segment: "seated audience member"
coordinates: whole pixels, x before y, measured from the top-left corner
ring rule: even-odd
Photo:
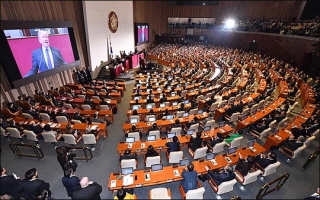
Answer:
[[[168,109],[165,109],[165,111],[163,113],[159,114],[158,119],[165,119],[166,116],[170,114],[169,113]]]
[[[79,138],[77,137],[81,136],[80,131],[76,129],[77,130],[73,130],[71,126],[71,124],[68,124],[66,127],[65,134],[71,134],[75,136],[73,137]]]
[[[3,127],[1,128],[6,129],[8,126],[8,124],[6,120],[5,121],[5,117],[4,119],[0,117],[0,127]]]
[[[156,114],[153,109],[150,109],[149,113],[146,115],[156,115]]]
[[[105,121],[101,119],[98,118],[98,114],[96,112],[93,116],[92,122],[97,123],[105,123]]]
[[[88,105],[92,108],[94,104],[92,100],[90,100],[89,96],[86,96],[86,99],[83,103],[83,105]]]
[[[17,192],[18,190],[19,184],[20,186],[21,181],[20,177],[15,177],[12,175],[7,175],[7,173],[6,169],[0,166],[1,173],[0,180],[1,198],[2,200],[4,196],[7,195],[13,199],[20,199],[20,198]]]
[[[147,153],[145,154],[145,158],[150,157],[158,156],[159,155],[157,151],[155,151],[154,147],[151,145],[149,145],[147,149]]]
[[[161,94],[163,95],[161,99],[160,98],[160,103],[168,102],[167,101],[166,94],[165,93]]]
[[[132,154],[130,149],[126,149],[123,156],[121,155],[119,159],[119,161],[120,163],[122,159],[133,159],[137,160],[138,158],[137,159],[137,154],[135,153]]]
[[[78,120],[82,122],[80,123],[86,123],[88,122],[84,119],[85,118],[81,116],[79,111],[77,111],[76,110],[75,115],[73,118],[74,120]]]
[[[310,137],[311,135],[307,133],[307,130],[305,128],[305,124],[300,124],[302,125],[298,128],[292,128],[291,131],[294,136],[294,139],[296,139],[300,136],[301,136],[308,137],[306,136]]]
[[[191,125],[195,124],[199,124],[200,123],[198,117],[195,116],[192,121],[187,123],[186,126],[187,130],[188,129],[192,126]],[[196,129],[195,131],[197,131]]]
[[[191,163],[187,165],[186,165],[184,170],[183,171],[181,175],[183,178],[184,179],[180,181],[180,183],[183,187],[183,188],[186,193],[190,190],[193,190],[198,188],[197,185],[197,173],[194,169],[194,165]]]
[[[224,141],[223,138],[222,134],[221,133],[217,133],[215,136],[211,137],[210,141],[204,141],[205,145],[206,143],[208,144],[213,148],[215,145]]]
[[[138,89],[134,95],[135,97],[138,96],[142,96],[139,91]]]
[[[246,176],[247,175],[249,171],[252,167],[254,163],[254,157],[249,155],[250,156],[247,156],[244,160],[242,157],[241,153],[239,153],[239,159],[235,168],[235,170],[237,170],[242,176]]]
[[[296,139],[295,140],[293,135],[289,135],[289,137],[284,141],[280,144],[280,146],[283,150],[283,151],[289,155],[291,155],[291,152],[290,151],[294,152],[297,149],[302,146],[303,146],[303,145],[305,141],[305,137],[303,136],[299,136],[297,140]]]
[[[57,131],[53,131],[51,128],[52,127],[48,124],[46,124],[43,129],[43,132],[41,133],[52,133],[56,136],[57,135]]]
[[[181,103],[179,109],[178,107],[178,111],[186,111],[185,106],[185,104],[183,103]]]
[[[226,182],[235,179],[235,174],[233,170],[233,167],[229,164],[225,166],[218,171],[214,170],[209,170],[208,166],[205,166],[205,170],[209,173],[198,177],[202,182],[206,182],[204,181],[209,179],[209,177],[210,177],[214,179],[215,183],[217,183],[217,185],[219,185],[223,182]]]
[[[255,159],[255,161],[254,166],[258,169],[259,169],[258,165],[264,169],[269,165],[274,163],[277,162],[277,156],[274,152],[270,152],[267,154],[261,153],[261,154],[256,156]]]
[[[312,125],[311,124],[306,128],[307,134],[307,136],[310,135],[320,128],[319,126],[319,122],[318,121],[320,120],[316,119],[315,119]]]
[[[59,109],[59,111],[54,115],[57,116],[64,116],[68,119],[69,119],[69,115],[67,114],[65,109]]]
[[[177,136],[174,136],[172,139],[172,143],[171,141],[166,143],[166,146],[169,147],[167,150],[168,153],[176,151],[180,151],[180,143]]]
[[[125,137],[128,137],[128,134],[131,133],[135,132],[139,132],[140,139],[142,137],[142,133],[140,131],[136,130],[136,126],[134,125],[132,125],[131,130],[132,131],[127,131],[127,134],[126,132]]]
[[[161,134],[160,128],[156,125],[158,124],[154,123],[153,122],[152,127],[150,127],[147,131],[146,135],[148,136],[150,132],[150,131],[154,131],[159,130]]]
[[[106,92],[106,94],[104,98],[108,100],[113,100],[113,98],[114,97],[110,96],[109,92]]]
[[[203,139],[201,137],[201,131],[198,131],[196,134],[196,138],[192,137],[190,139],[191,145],[190,143],[188,147],[192,149],[193,152],[197,150],[195,149],[201,148],[202,146]]]
[[[118,190],[117,195],[113,198],[116,199],[120,200],[129,199],[134,199],[137,197],[133,194],[129,194],[131,193],[124,191],[126,190],[122,188]]]
[[[37,135],[43,132],[43,130],[38,128],[34,121],[32,121],[28,124],[30,125],[25,129],[28,130],[32,131]]]
[[[21,107],[15,107],[13,103],[7,103],[7,107],[14,116],[15,114],[15,116],[19,114],[19,112],[21,109]]]
[[[149,95],[147,101],[147,103],[154,103],[154,98],[153,100],[151,95]]]
[[[206,105],[210,107],[212,104],[216,102],[216,98],[215,100],[214,96],[209,97],[211,98],[206,102]]]
[[[213,112],[209,112],[209,114],[207,118],[203,120],[202,124],[205,125],[208,121],[213,120],[214,120],[213,115],[214,117]]]
[[[22,132],[23,130],[24,129],[17,124],[16,123],[14,120],[10,120],[8,123],[8,127],[15,128],[17,128],[18,131]]]

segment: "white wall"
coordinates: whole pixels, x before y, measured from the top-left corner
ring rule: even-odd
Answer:
[[[92,68],[93,72],[93,78],[97,78],[96,77],[101,69],[95,68],[100,66],[102,60],[104,62],[108,61],[108,56],[109,52],[107,40],[109,44],[109,35],[110,33],[112,46],[114,56],[116,55],[120,55],[120,50],[125,50],[127,53],[134,50],[134,34],[133,11],[133,1],[83,1],[84,19],[86,31],[87,46],[88,46],[89,63]],[[108,16],[111,11],[115,12],[118,18],[118,29],[116,33],[111,32],[108,27]]]

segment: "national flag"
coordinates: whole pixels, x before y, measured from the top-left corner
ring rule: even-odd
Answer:
[[[109,34],[109,41],[110,45],[108,46],[110,46],[110,50],[111,58],[113,58],[113,53],[111,41],[111,36]]]

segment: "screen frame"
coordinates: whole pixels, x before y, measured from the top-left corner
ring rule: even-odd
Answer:
[[[236,153],[237,151],[237,147],[230,147],[232,148],[228,148],[227,153],[227,155],[231,155]],[[232,150],[234,149],[236,150],[232,153],[228,153]]]
[[[216,153],[210,153],[206,154],[205,158],[206,160],[206,161],[215,159],[216,155]],[[213,155],[213,158],[212,159],[208,159],[208,155],[209,156],[212,155]]]
[[[186,159],[179,160],[179,165],[180,167],[189,165],[190,163],[190,159],[186,158]],[[184,165],[180,165],[182,164],[180,163],[184,161],[188,161],[188,164]]]
[[[126,138],[126,143],[134,143],[135,141],[135,137],[127,137]],[[133,142],[128,142],[127,139],[130,139],[128,138],[132,139],[133,138]]]
[[[133,167],[129,167],[125,168],[121,168],[121,175],[126,175],[133,174],[134,170],[133,171]],[[132,173],[126,174],[124,174],[122,173],[123,169],[129,169],[133,172]],[[130,168],[131,168],[132,169],[130,169]]]
[[[150,27],[149,23],[134,23],[134,30],[135,42],[136,46],[143,44],[149,43],[150,39]],[[143,42],[138,42],[138,26],[148,26],[148,30],[147,35],[148,33],[148,40]]]
[[[73,27],[71,21],[19,21],[5,20],[1,20],[0,41],[0,45],[4,47],[0,49],[0,56],[1,64],[3,68],[9,82],[10,86],[14,89],[45,78],[63,71],[77,67],[80,65],[79,54],[75,37]],[[29,77],[23,78],[20,73],[19,69],[12,52],[4,32],[4,30],[24,29],[45,28],[61,28],[63,27],[68,28],[69,36],[70,41],[75,61],[57,68],[52,69],[48,71],[42,72]]]
[[[174,131],[173,133],[169,133],[167,135],[167,138],[170,139],[174,137],[175,135],[176,137],[176,133]],[[169,134],[170,134],[170,136],[173,135],[172,137],[169,137]]]
[[[152,165],[151,166],[151,170],[152,172],[161,171],[163,170],[163,164],[154,164]],[[156,170],[153,170],[154,166],[161,166],[161,168]]]
[[[248,147],[253,147],[255,143],[255,140],[251,140],[247,142],[247,147],[250,148]],[[252,146],[249,146],[249,144],[250,144],[253,143]]]

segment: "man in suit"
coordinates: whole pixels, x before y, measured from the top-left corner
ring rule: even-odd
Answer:
[[[89,181],[88,177],[83,177],[80,182],[80,185],[81,187],[73,191],[73,199],[101,199],[100,194],[102,191],[102,186],[95,182]]]
[[[259,167],[257,167],[257,164],[263,168],[264,169],[269,165],[274,163],[277,162],[277,155],[273,152],[269,152],[267,155],[262,153],[261,154],[256,156],[255,158],[255,162],[254,166],[259,169]]]
[[[305,141],[305,137],[301,135],[302,136],[299,136],[297,140],[294,139],[294,135],[289,135],[289,136],[281,145],[282,148],[284,152],[288,154],[289,155],[291,155],[291,152],[290,151],[294,152],[297,149],[302,146],[303,146],[303,145]]]
[[[233,167],[229,164],[222,168],[221,168],[219,172],[216,172],[211,170],[210,171],[208,166],[205,166],[205,168],[208,172],[208,175],[198,176],[200,180],[204,181],[209,179],[209,176],[211,176],[217,184],[218,185],[219,185],[223,182],[226,182],[235,179],[235,174],[233,170]]]
[[[179,151],[180,149],[180,143],[177,136],[175,136],[172,138],[172,142],[168,142],[167,141],[166,146],[169,147],[167,150],[168,153],[176,151]]]
[[[49,41],[49,37],[48,32],[43,30],[39,30],[38,33],[38,38],[39,42],[41,45],[41,47],[37,49],[32,52],[32,66],[31,70],[23,77],[28,77],[30,76],[38,73],[38,71],[43,72],[60,66],[64,64],[67,64],[63,58],[59,50],[59,49],[50,46]]]
[[[64,171],[64,177],[62,178],[62,182],[66,189],[68,194],[69,195],[67,196],[72,198],[73,192],[76,189],[80,188],[80,179],[76,176],[75,175],[72,169],[73,168],[69,168]]]
[[[122,159],[135,159],[137,162],[138,157],[137,159],[137,154],[135,153],[131,154],[131,150],[130,149],[126,149],[123,156],[120,156],[119,161],[120,163]]]
[[[214,137],[212,137],[210,141],[206,143],[209,143],[210,146],[213,147],[218,143],[223,142],[223,137],[221,133],[217,133]]]
[[[183,188],[186,193],[190,190],[197,189],[197,173],[198,172],[194,171],[194,166],[191,162],[190,164],[186,166],[181,175],[184,179],[185,180],[180,181],[180,183],[183,187]]]
[[[18,186],[19,186],[21,181],[20,177],[15,177],[12,175],[7,175],[6,173],[6,169],[0,166],[1,173],[0,182],[0,189],[1,187],[0,194],[1,196],[6,195],[12,196],[14,200],[15,199],[20,199],[19,195],[17,194]]]
[[[254,157],[249,155],[244,159],[242,157],[241,153],[239,153],[239,159],[235,168],[235,170],[237,170],[242,176],[246,176],[253,165],[254,163]]]
[[[43,130],[38,128],[37,127],[37,126],[34,121],[32,121],[28,124],[30,125],[25,129],[28,130],[32,131],[37,135],[43,132]]]
[[[72,118],[75,120],[80,120],[82,124],[83,123],[86,123],[87,121],[81,116],[79,111],[76,111],[75,114],[76,115]]]
[[[25,179],[21,181],[21,183],[19,187],[18,186],[18,191],[21,197],[27,199],[36,199],[38,194],[44,190],[47,190],[49,194],[48,193],[49,198],[51,196],[51,192],[49,188],[50,188],[50,184],[45,182],[45,181],[37,179],[38,178],[38,174],[35,168],[32,168],[25,173]]]
[[[191,148],[193,152],[197,150],[196,149],[200,148],[202,147],[202,143],[203,139],[201,137],[201,131],[200,131],[196,133],[196,138],[191,137],[190,139],[191,145],[190,143],[189,148]]]

